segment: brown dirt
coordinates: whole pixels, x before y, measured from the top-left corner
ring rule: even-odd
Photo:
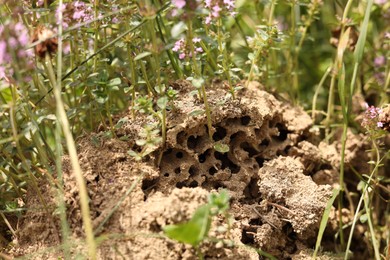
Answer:
[[[303,110],[282,103],[266,92],[258,90],[258,86],[254,83],[247,89],[241,90],[236,100],[231,100],[226,90],[219,86],[213,86],[208,92],[209,103],[212,108],[213,142],[208,136],[205,115],[191,116],[192,111],[204,109],[203,104],[194,95],[193,88],[188,82],[182,81],[172,85],[180,94],[168,116],[167,141],[165,147],[159,147],[141,162],[136,162],[128,153],[128,149],[139,150],[135,142],[144,123],[154,123],[153,119],[140,115],[136,120],[128,120],[116,133],[123,141],[119,139],[106,139],[102,133],[86,136],[77,141],[79,158],[87,184],[90,198],[91,217],[100,242],[98,252],[99,259],[197,259],[196,252],[189,246],[178,243],[163,237],[162,226],[188,221],[198,206],[207,202],[208,195],[223,188],[228,190],[231,199],[229,212],[232,217],[230,232],[219,232],[218,226],[228,226],[222,215],[214,221],[210,236],[226,241],[217,243],[207,241],[202,244],[201,249],[206,259],[263,259],[255,252],[246,246],[262,249],[280,259],[310,259],[323,211],[331,194],[332,186],[338,181],[339,147],[322,143],[317,145],[310,142],[311,119]],[[42,205],[33,191],[28,192],[26,205],[29,209],[19,222],[13,246],[8,253],[18,257],[24,255],[29,259],[59,259],[61,231],[57,206],[59,193],[46,181],[41,181],[40,188],[48,205],[46,211],[39,209]],[[63,159],[64,189],[64,200],[67,207],[66,213],[71,232],[69,243],[72,257],[85,254],[85,248],[82,243],[83,232],[78,192],[67,155]],[[214,150],[213,145],[216,141],[230,146],[229,152],[221,153]],[[357,156],[353,152],[358,145],[349,140],[348,160],[352,161]],[[161,166],[155,167],[161,153]],[[235,246],[229,246],[227,241],[233,241]],[[323,254],[322,259],[334,259]]]

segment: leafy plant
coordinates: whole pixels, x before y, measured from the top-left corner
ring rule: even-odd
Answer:
[[[166,236],[177,241],[191,245],[199,251],[199,246],[204,240],[208,238],[208,234],[211,227],[212,219],[216,216],[220,214],[224,214],[227,220],[227,212],[229,208],[229,196],[227,190],[223,190],[218,194],[214,194],[214,193],[209,196],[209,200],[207,204],[200,206],[195,212],[190,220],[184,223],[172,225],[169,225],[162,228]]]

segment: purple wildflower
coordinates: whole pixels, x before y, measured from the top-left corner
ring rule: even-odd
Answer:
[[[207,24],[211,24],[213,20],[213,19],[217,19],[221,17],[223,14],[227,14],[231,16],[235,16],[236,12],[234,12],[235,4],[235,0],[204,0],[205,6],[209,10],[209,14],[205,19],[205,23]]]
[[[379,120],[379,117],[383,111],[382,109],[374,106],[370,106],[366,103],[365,105],[366,109],[365,113],[364,111],[363,119],[361,123],[362,126],[368,130],[374,130],[377,128],[381,128],[383,127],[383,123]]]
[[[374,0],[374,3],[378,5],[382,5],[386,4],[388,0]]]
[[[65,44],[64,43],[63,50],[64,55],[65,54],[69,54],[71,50],[71,47],[69,43]]]
[[[180,9],[181,9],[186,5],[186,1],[184,0],[172,0],[173,5],[177,8]]]
[[[385,73],[383,72],[376,72],[374,75],[374,77],[376,81],[378,84],[379,85],[384,85],[385,81]]]
[[[171,2],[174,6],[174,8],[171,13],[172,16],[178,16],[180,20],[189,20],[193,18],[195,14],[195,10],[198,8],[200,0],[171,0]]]
[[[1,41],[0,42],[0,64],[7,63],[9,62],[10,58],[9,54],[7,52],[7,45],[5,41],[3,40]]]
[[[192,53],[191,53],[187,44],[184,38],[182,38],[175,42],[175,43],[173,48],[171,49],[175,52],[179,53],[179,59],[183,59],[187,57],[192,57]],[[195,46],[194,53],[195,51],[195,54],[204,52],[202,51],[204,50],[200,47]],[[200,43],[201,41],[201,39],[197,37],[196,37],[191,41],[195,44]]]
[[[63,13],[62,24],[63,28],[65,29],[69,27],[70,25],[79,23],[86,22],[93,19],[93,12],[92,8],[83,2],[81,1],[75,1],[58,6],[56,12],[57,24],[59,24],[59,13],[61,12]]]
[[[17,71],[20,75],[33,67],[32,55],[32,50],[26,50],[27,44],[30,42],[28,29],[21,22],[15,23],[9,22],[2,25],[0,25],[0,79],[4,79],[9,82],[14,81],[14,72]],[[20,68],[23,68],[27,70],[21,70]],[[19,70],[15,70],[16,67]]]
[[[201,38],[197,37],[195,37],[194,39],[193,37],[193,42],[196,43],[197,43],[201,42]]]
[[[185,53],[180,53],[179,55],[179,59],[184,59],[186,57]]]
[[[382,55],[383,56],[379,56],[374,59],[374,64],[376,67],[380,67],[384,65],[386,62],[386,57]]]

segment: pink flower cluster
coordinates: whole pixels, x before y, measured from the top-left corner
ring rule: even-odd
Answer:
[[[179,53],[179,59],[183,59],[187,57],[192,57],[192,54],[184,38],[179,39],[181,40],[176,41],[173,48],[171,49],[175,52]],[[195,54],[204,52],[202,51],[204,50],[200,47],[196,47],[196,45],[194,50]],[[193,38],[193,40],[192,40],[194,44],[202,42],[200,38]]]
[[[193,16],[195,11],[198,7],[200,3],[200,0],[171,0],[172,3],[174,7],[171,14],[173,16],[180,16],[180,19],[185,20],[192,19]]]
[[[32,68],[32,60],[33,54],[32,50],[26,50],[27,45],[30,41],[29,32],[22,22],[14,23],[10,22],[0,26],[0,79],[4,78],[8,81],[12,78],[14,71],[14,65],[19,66],[16,68]]]
[[[365,111],[361,125],[367,129],[368,130],[372,130],[376,128],[382,128],[383,126],[383,121],[382,123],[379,119],[380,114],[384,111],[382,109],[374,106],[369,106],[366,102],[365,107],[366,105],[366,111]]]
[[[184,0],[172,0],[172,4],[177,8],[180,9],[184,8],[185,4],[186,6],[186,1]]]
[[[206,18],[205,23],[210,25],[213,21],[213,19],[218,19],[224,11],[225,12],[233,16],[237,13],[235,11],[234,13],[235,4],[235,0],[205,0],[205,7],[209,10],[209,14]]]
[[[61,23],[60,22],[59,19],[59,13],[62,12],[63,14],[62,25],[64,29],[68,28],[70,25],[85,22],[93,19],[93,10],[91,6],[87,6],[84,2],[80,1],[76,1],[72,2],[63,4],[57,8],[56,13],[57,24]]]

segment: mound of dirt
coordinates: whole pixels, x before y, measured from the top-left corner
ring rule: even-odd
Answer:
[[[81,138],[78,142],[79,158],[87,184],[90,198],[91,216],[99,243],[99,259],[198,259],[194,248],[168,239],[163,236],[162,229],[165,225],[176,224],[190,219],[196,208],[207,202],[208,194],[225,188],[231,197],[229,213],[232,217],[229,232],[221,232],[218,226],[228,226],[222,215],[214,221],[210,236],[220,239],[220,243],[205,241],[200,248],[206,259],[262,259],[257,252],[249,247],[260,249],[280,259],[305,259],[310,257],[310,250],[314,245],[321,217],[327,202],[331,195],[332,185],[337,181],[338,171],[331,155],[338,156],[337,147],[324,144],[317,145],[310,142],[311,119],[302,109],[283,104],[270,94],[260,90],[255,83],[237,93],[238,99],[233,100],[222,86],[215,86],[207,92],[210,105],[213,126],[211,139],[208,134],[206,115],[193,112],[204,110],[204,104],[197,98],[192,85],[183,80],[172,85],[180,94],[168,113],[166,145],[158,147],[140,163],[128,154],[129,149],[140,151],[135,142],[143,125],[156,121],[143,115],[128,121],[115,133],[122,139],[126,136],[128,141],[117,139],[107,139],[100,133]],[[58,259],[62,254],[60,250],[61,232],[58,210],[58,191],[42,180],[40,188],[48,205],[46,211],[36,209],[42,206],[34,192],[29,190],[26,205],[29,209],[20,222],[11,252],[14,256],[27,255],[29,259]],[[69,245],[72,256],[85,253],[85,249],[79,238],[83,233],[78,193],[68,157],[63,158],[64,198],[70,231]],[[227,153],[217,151],[214,147],[216,143],[229,146]]]

